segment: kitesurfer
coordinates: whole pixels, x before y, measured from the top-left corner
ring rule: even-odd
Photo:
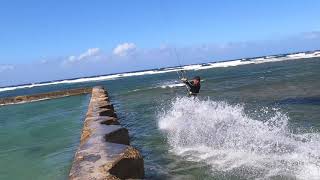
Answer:
[[[197,95],[199,92],[201,87],[200,82],[200,78],[199,76],[195,76],[191,81],[188,81],[187,78],[182,78],[181,81],[187,85],[189,91],[189,95],[193,96],[197,96]]]

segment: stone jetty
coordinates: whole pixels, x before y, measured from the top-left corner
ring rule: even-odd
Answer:
[[[91,93],[92,89],[93,88],[84,87],[86,88],[81,88],[65,90],[58,91],[45,93],[29,95],[25,95],[13,97],[11,97],[0,99],[0,106],[14,104],[28,103],[29,102],[44,100],[59,98],[70,96],[81,95]]]
[[[130,145],[129,133],[127,129],[121,126],[117,118],[113,105],[110,103],[107,91],[102,87],[93,87],[91,95],[91,99],[89,105],[87,114],[85,119],[80,141],[80,145],[75,155],[74,160],[69,175],[69,179],[74,180],[88,180],[93,179],[97,180],[108,179],[112,180],[117,179],[142,179],[144,176],[144,161],[139,151]]]

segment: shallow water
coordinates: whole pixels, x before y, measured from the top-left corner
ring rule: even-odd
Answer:
[[[105,81],[53,85],[13,91],[2,92],[0,96],[7,96],[26,93],[43,92],[64,88],[99,85],[103,85],[108,89],[122,124],[130,130],[131,144],[141,150],[145,160],[146,179],[320,179],[320,144],[319,140],[320,116],[320,81],[320,59],[314,58],[259,64],[253,64],[230,67],[224,67],[187,72],[188,76],[199,75],[203,78],[201,94],[198,99],[194,100],[185,97],[185,88],[178,83],[176,72],[132,77],[128,77]],[[59,160],[49,159],[53,166],[43,166],[42,171],[51,173],[51,179],[58,179],[66,176],[68,169],[61,173],[53,167]],[[75,124],[68,130],[74,133],[75,143],[78,139],[81,127],[82,114],[77,111],[77,117],[71,120]],[[64,168],[70,165],[75,148],[70,153],[62,153],[64,157]],[[7,106],[5,111],[0,106],[1,116],[16,112],[15,106]],[[2,136],[17,139],[16,132],[12,131]],[[12,124],[14,125],[29,116],[21,114]],[[39,173],[31,168],[17,168],[32,174]],[[2,153],[4,157],[20,159],[19,155]],[[30,118],[30,128],[38,124],[37,118]],[[43,113],[54,116],[60,113],[63,109]],[[36,160],[45,150],[40,148],[33,157]],[[0,150],[4,151],[6,142],[0,142]],[[88,101],[84,100],[80,103],[83,110]],[[13,169],[6,168],[5,172],[13,174]],[[52,129],[53,133],[60,129]],[[51,102],[43,100],[44,104]],[[30,163],[30,158],[24,162]],[[69,104],[69,99],[64,100]],[[38,177],[44,174],[40,172]],[[2,158],[0,163],[4,164]]]
[[[88,104],[88,96],[76,96],[60,99],[56,99],[48,101],[43,101],[17,105],[4,106],[0,108],[1,119],[0,124],[1,129],[0,136],[0,179],[13,179],[17,180],[30,179],[38,180],[53,179],[67,179],[67,175],[73,158],[74,153],[79,143],[79,138],[82,127],[81,120],[82,120]]]

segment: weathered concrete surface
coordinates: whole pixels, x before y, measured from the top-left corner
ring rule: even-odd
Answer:
[[[27,95],[21,96],[11,97],[0,99],[0,106],[3,105],[16,104],[21,103],[25,103],[35,101],[52,99],[65,97],[68,96],[72,96],[86,94],[91,93],[92,89],[93,88],[76,88],[78,89],[73,89],[58,91],[46,93],[37,94],[31,95]]]
[[[69,175],[70,179],[85,180],[94,179],[98,180],[103,179],[142,179],[144,176],[144,162],[138,150],[129,145],[130,144],[128,131],[125,127],[120,126],[113,106],[109,100],[108,93],[101,87],[96,87],[92,89],[92,96],[89,105],[81,137],[80,146],[75,155],[74,161]]]
[[[98,180],[103,179],[139,179],[143,178],[144,170],[143,164],[143,160],[140,154],[137,150],[130,146],[119,144],[111,143],[107,143],[102,139],[98,139],[94,141],[90,139],[88,143],[84,145],[77,151],[73,165],[69,175],[70,179],[78,179],[85,180],[94,179]]]

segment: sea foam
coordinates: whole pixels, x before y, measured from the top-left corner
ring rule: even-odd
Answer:
[[[276,111],[267,118],[255,119],[251,118],[245,113],[243,105],[231,105],[225,102],[217,102],[209,100],[203,101],[190,98],[178,98],[172,102],[171,107],[159,114],[158,127],[167,135],[168,143],[171,147],[171,150],[174,154],[185,157],[192,161],[206,162],[212,169],[212,173],[222,172],[235,175],[247,179],[266,179],[280,177],[286,177],[302,179],[320,179],[320,135],[317,133],[309,133],[297,134],[291,133],[288,127],[289,118],[283,113]]]

